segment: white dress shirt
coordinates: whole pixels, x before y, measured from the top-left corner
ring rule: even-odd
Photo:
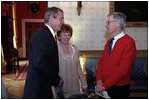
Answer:
[[[112,48],[113,50],[113,46],[114,47],[117,40],[121,38],[125,35],[126,35],[123,30],[121,33],[115,36],[113,41]]]

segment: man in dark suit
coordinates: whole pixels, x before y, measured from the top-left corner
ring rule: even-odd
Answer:
[[[106,32],[111,35],[111,37],[107,42],[104,49],[103,54],[99,61],[97,69],[96,77],[97,85],[97,92],[102,92],[105,90],[107,91],[109,96],[113,99],[114,98],[120,99],[129,98],[130,90],[129,92],[130,85],[129,87],[130,80],[130,76],[132,71],[132,67],[135,60],[136,54],[136,50],[135,41],[130,36],[125,33],[125,15],[119,12],[115,12],[115,13],[109,15],[106,22]]]
[[[29,52],[29,68],[27,77],[24,90],[24,94],[23,98],[28,98],[33,99],[37,98],[40,99],[44,99],[53,98],[53,96],[51,86],[60,86],[64,83],[63,82],[59,75],[59,67],[58,54],[57,43],[55,39],[56,35],[56,32],[60,30],[62,25],[64,22],[64,18],[63,11],[60,9],[56,7],[52,7],[47,9],[44,16],[44,18],[45,26],[33,35],[30,43]]]

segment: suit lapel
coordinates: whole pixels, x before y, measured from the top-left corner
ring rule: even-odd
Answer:
[[[56,42],[55,39],[52,34],[49,28],[48,28],[45,24],[44,29],[48,31],[49,34],[50,32],[50,36],[55,43],[56,44],[57,44],[57,40]]]

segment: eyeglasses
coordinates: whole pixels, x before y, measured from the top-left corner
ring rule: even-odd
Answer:
[[[112,22],[118,22],[115,20],[116,21],[112,20],[114,21],[107,21],[106,23],[108,24]]]

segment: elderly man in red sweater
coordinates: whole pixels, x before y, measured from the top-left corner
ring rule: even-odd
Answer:
[[[103,54],[98,63],[96,78],[97,85],[96,88],[97,92],[102,93],[100,92],[107,91],[109,96],[112,98],[119,98],[123,99],[124,98],[128,98],[130,93],[130,88],[129,84],[130,80],[130,76],[132,71],[132,66],[136,57],[136,48],[134,40],[129,36],[125,33],[125,29],[126,19],[125,15],[119,12],[115,12],[115,13],[108,15],[108,16],[105,27],[106,27],[107,34],[110,34],[111,37],[107,42],[104,48]]]

